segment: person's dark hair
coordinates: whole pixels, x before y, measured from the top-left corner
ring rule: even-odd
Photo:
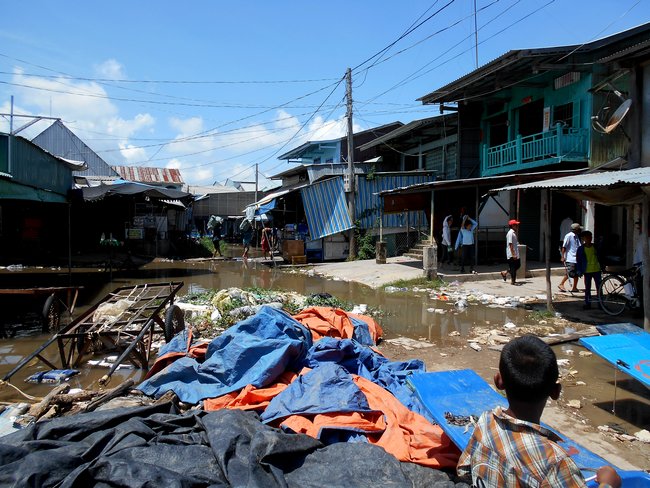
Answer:
[[[514,339],[505,345],[501,353],[499,365],[499,371],[502,377],[508,398],[525,402],[535,402],[549,397],[559,376],[556,356],[551,347],[534,335],[527,335]]]
[[[593,235],[591,231],[586,230],[582,232],[581,231],[580,237],[588,236],[593,237]]]

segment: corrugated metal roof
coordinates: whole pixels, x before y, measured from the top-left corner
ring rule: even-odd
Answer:
[[[436,181],[411,185],[378,192],[377,195],[382,197],[393,194],[404,194],[415,193],[434,190],[445,190],[475,186],[486,186],[504,184],[508,182],[517,182],[535,180],[546,180],[558,175],[574,175],[583,173],[585,169],[579,170],[555,171],[503,175],[487,177]]]
[[[79,161],[83,161],[87,164],[87,168],[74,171],[74,176],[116,176],[116,174],[107,163],[59,120],[58,120],[33,139],[32,142],[42,148],[59,157],[71,159]]]
[[[112,166],[112,169],[118,173],[122,178],[129,181],[133,181],[151,184],[182,184],[183,182],[180,172],[180,170],[172,168],[141,167],[125,166]]]
[[[492,190],[492,192],[496,192],[504,190],[527,189],[585,189],[604,188],[625,185],[645,186],[650,185],[650,167],[632,169],[619,171],[606,171],[594,173],[586,173],[578,175],[549,179],[542,181],[535,181],[528,183],[508,186]]]
[[[451,119],[457,119],[458,115],[454,113],[416,120],[408,123],[402,126],[359,147],[360,150],[364,151],[375,146],[379,145],[412,131],[433,125],[451,125]]]
[[[583,44],[542,48],[511,50],[486,64],[446,85],[419,98],[424,104],[452,102],[484,95],[489,86],[502,85],[508,80],[522,80],[522,73],[532,80],[539,64],[558,62],[557,57],[563,55],[572,55],[567,59],[560,58],[560,62],[568,63],[575,62],[577,56],[580,62],[604,62],[597,59],[598,50],[612,46],[616,49],[618,43],[620,47],[619,51],[629,50],[630,44],[635,51],[644,47],[637,43],[644,43],[650,32],[650,22],[616,34]],[[539,70],[539,74],[543,74],[545,70]]]

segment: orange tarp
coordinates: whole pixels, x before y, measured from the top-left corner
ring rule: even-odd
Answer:
[[[371,336],[376,343],[383,333],[382,329],[376,321],[368,316],[346,312],[340,309],[327,307],[311,307],[292,317],[311,330],[313,341],[317,341],[323,337],[330,337],[344,339],[352,339],[354,335],[354,326],[349,317],[351,316],[367,323]]]
[[[360,376],[352,375],[354,381],[366,397],[370,408],[383,413],[377,420],[373,428],[370,423],[374,415],[356,413],[326,414],[311,416],[296,415],[285,418],[279,424],[297,432],[301,432],[315,437],[322,428],[354,428],[360,431],[376,433],[367,436],[370,443],[378,445],[401,461],[410,462],[435,468],[455,468],[460,452],[439,426],[432,424],[419,414],[411,411],[385,389]]]
[[[280,375],[277,382],[264,388],[257,388],[249,384],[238,392],[233,392],[219,397],[204,400],[204,410],[208,411],[217,410],[223,408],[247,410],[264,410],[269,403],[274,397],[285,389],[292,381],[299,376],[295,373],[290,371],[286,371]]]

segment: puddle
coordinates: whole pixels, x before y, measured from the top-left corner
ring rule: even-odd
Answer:
[[[460,348],[467,344],[466,338],[473,328],[498,329],[509,322],[522,326],[535,324],[523,308],[503,308],[472,304],[459,311],[451,302],[433,299],[426,292],[412,293],[395,292],[389,293],[351,282],[328,280],[321,277],[274,268],[258,261],[207,261],[185,262],[152,262],[129,276],[113,277],[112,282],[90,281],[85,283],[75,317],[117,287],[160,281],[183,281],[185,285],[180,294],[233,287],[245,288],[252,287],[281,290],[292,290],[304,295],[327,293],[355,304],[364,303],[383,312],[378,320],[384,330],[385,339],[401,337],[429,341],[442,348],[451,348],[455,353],[472,355],[477,353]],[[613,368],[599,358],[579,356],[580,345],[555,346],[559,359],[570,358],[572,370],[578,370],[576,380],[585,381],[585,386],[565,386],[564,394],[567,399],[580,399],[583,405],[580,414],[590,419],[594,425],[621,423],[626,431],[633,433],[648,426],[650,419],[650,398],[647,390],[642,387],[637,392],[619,382],[617,390],[617,415],[611,414],[614,395]],[[50,336],[39,334],[38,329],[11,331],[11,325],[6,339],[0,339],[0,374],[4,375],[24,356],[31,353]],[[108,369],[83,367],[80,374],[69,381],[72,387],[98,387],[98,381]],[[36,369],[27,367],[12,378],[12,383],[30,395],[45,396],[51,386],[25,384],[22,380]],[[131,376],[139,383],[145,373],[135,369],[116,371],[108,387],[112,387]],[[22,399],[12,388],[0,389],[0,401],[16,401]],[[52,348],[47,357],[56,360],[56,349]],[[569,357],[562,351],[568,347],[576,353]],[[416,357],[422,350],[410,351]]]

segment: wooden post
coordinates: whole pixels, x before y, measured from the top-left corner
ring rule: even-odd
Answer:
[[[546,270],[545,268],[546,281],[547,309],[550,312],[554,312],[554,309],[552,301],[552,287],[551,280],[550,257],[550,253],[551,245],[550,241],[551,217],[551,211],[552,197],[550,189],[546,189],[545,220],[545,227],[544,231],[545,235],[544,239],[545,243],[544,249]]]
[[[641,238],[644,273],[643,274],[643,296],[644,318],[644,329],[646,332],[650,332],[650,271],[648,268],[648,264],[650,264],[650,251],[648,241],[648,220],[650,217],[650,197],[645,193],[642,204],[642,215],[641,228],[642,234]]]

